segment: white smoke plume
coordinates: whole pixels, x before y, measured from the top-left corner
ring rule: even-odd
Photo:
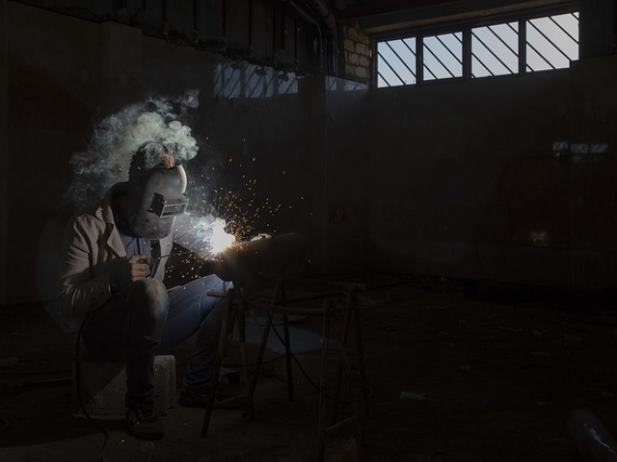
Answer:
[[[68,194],[69,201],[77,210],[83,210],[96,204],[110,187],[119,182],[128,180],[128,172],[132,156],[142,144],[148,141],[156,141],[165,145],[174,155],[177,162],[182,164],[191,160],[199,153],[196,139],[192,136],[191,129],[180,121],[189,109],[197,109],[199,105],[199,90],[189,90],[183,95],[173,98],[150,98],[144,102],[130,105],[120,111],[105,118],[95,127],[92,137],[85,151],[74,154],[71,160],[74,175]],[[235,237],[225,231],[226,223],[223,219],[193,211],[177,218],[174,232],[176,241],[188,249],[207,255],[215,254],[223,250],[235,241]],[[196,198],[201,202],[206,194],[201,190],[207,186],[199,182],[193,182],[192,191],[187,191],[192,201]],[[202,209],[207,208],[201,204],[196,207]]]
[[[93,206],[113,184],[127,180],[131,158],[141,144],[148,141],[159,141],[172,151],[179,163],[184,163],[195,157],[198,152],[197,140],[191,135],[191,129],[179,120],[190,109],[196,109],[199,105],[199,90],[190,90],[180,97],[172,98],[151,98],[141,103],[133,104],[103,119],[95,128],[91,139],[86,150],[73,155],[71,162],[74,175],[69,191],[69,199],[78,210]]]

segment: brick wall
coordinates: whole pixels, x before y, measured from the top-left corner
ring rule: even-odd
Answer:
[[[343,27],[344,39],[344,77],[349,79],[368,83],[371,77],[372,65],[372,51],[370,45],[370,40],[368,36],[360,31],[356,27],[350,26]]]

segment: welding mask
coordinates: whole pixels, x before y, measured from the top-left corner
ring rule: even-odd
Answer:
[[[161,150],[168,155],[166,148],[158,143],[148,143],[141,147],[134,157],[129,175],[128,192],[128,225],[134,235],[152,240],[164,238],[171,233],[175,217],[185,212],[188,204],[188,199],[186,194],[187,178],[184,168],[180,165],[166,166],[159,155],[157,164],[156,156],[162,152]]]

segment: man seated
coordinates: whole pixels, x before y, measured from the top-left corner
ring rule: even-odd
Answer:
[[[128,431],[138,437],[156,439],[163,437],[162,426],[157,418],[154,405],[153,360],[158,349],[166,350],[179,344],[196,334],[196,344],[188,360],[179,404],[203,408],[212,396],[215,359],[223,306],[222,299],[208,296],[210,290],[225,290],[226,283],[212,274],[168,291],[163,282],[167,258],[172,248],[172,229],[175,216],[183,212],[186,207],[186,175],[182,166],[176,164],[173,155],[160,143],[150,142],[142,145],[132,159],[128,183],[119,183],[112,187],[95,210],[77,217],[67,229],[62,277],[63,307],[67,315],[84,320],[83,340],[89,356],[102,359],[126,358],[127,384],[126,402]]]

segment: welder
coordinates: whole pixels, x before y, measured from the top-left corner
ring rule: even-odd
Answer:
[[[212,399],[214,366],[223,307],[222,300],[208,295],[210,291],[222,291],[229,285],[212,273],[170,290],[163,284],[167,257],[172,251],[174,218],[185,212],[188,200],[186,194],[187,179],[184,168],[176,162],[172,152],[159,142],[149,142],[142,145],[132,157],[128,182],[118,183],[109,190],[96,209],[75,218],[67,229],[62,277],[62,295],[65,314],[82,319],[82,338],[89,357],[100,359],[125,359],[127,372],[126,419],[128,432],[143,439],[160,439],[163,435],[163,426],[155,411],[153,361],[157,351],[167,350],[196,335],[195,346],[188,360],[179,404],[192,407],[204,407]]]

